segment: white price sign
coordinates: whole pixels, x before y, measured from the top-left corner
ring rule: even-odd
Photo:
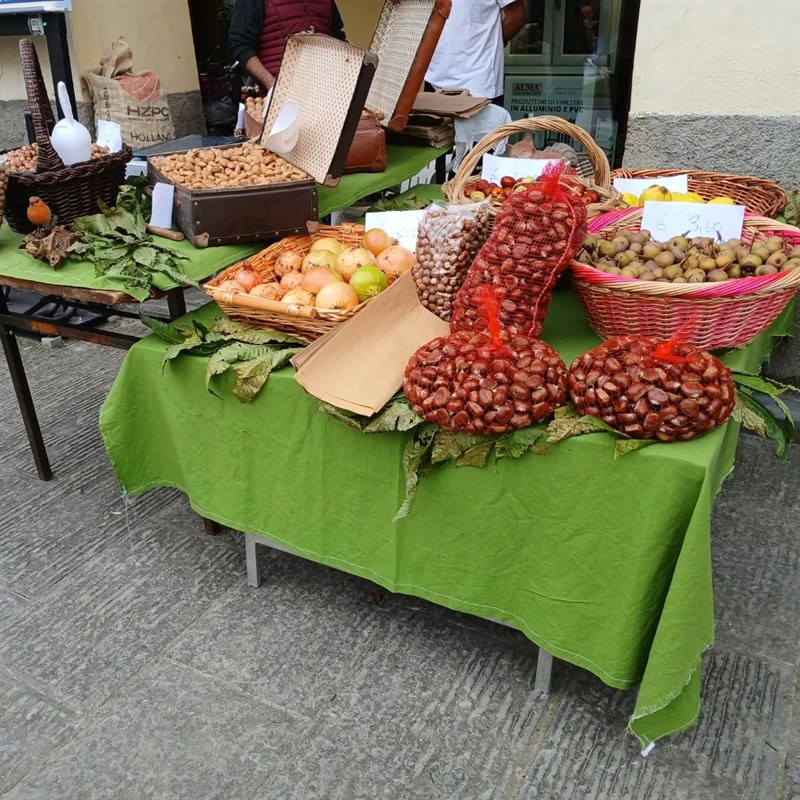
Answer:
[[[685,235],[690,238],[700,236],[724,240],[741,237],[745,210],[745,206],[672,202],[648,201],[644,205],[641,228],[650,232],[654,239],[663,241],[674,236]]]
[[[539,177],[548,165],[560,163],[560,159],[525,159],[500,157],[489,154],[483,156],[481,177],[491,183],[499,184],[501,178],[508,176],[516,179],[528,177]]]
[[[396,239],[399,245],[415,253],[416,249],[418,227],[427,210],[395,211],[367,213],[365,217],[365,229],[380,228],[392,238]]]
[[[684,174],[679,175],[649,178],[644,179],[636,178],[627,179],[625,178],[613,178],[613,185],[620,193],[629,193],[638,197],[644,191],[651,186],[656,185],[662,186],[672,192],[684,193],[688,193],[688,176]]]

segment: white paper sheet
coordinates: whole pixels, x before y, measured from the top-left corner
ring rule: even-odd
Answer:
[[[175,186],[172,184],[157,182],[153,188],[152,203],[152,210],[150,222],[151,226],[170,229],[172,225],[173,202]]]
[[[539,177],[549,164],[559,163],[560,159],[526,159],[499,157],[487,153],[483,157],[481,178],[493,183],[498,183],[502,177],[509,176],[514,178]]]
[[[641,228],[650,232],[654,239],[661,241],[684,234],[690,238],[698,236],[706,236],[724,240],[741,237],[745,208],[741,205],[725,205],[673,202],[648,201],[644,205]]]

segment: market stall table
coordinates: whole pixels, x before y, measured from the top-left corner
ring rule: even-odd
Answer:
[[[0,285],[68,299],[81,308],[111,310],[118,316],[139,316],[119,309],[120,304],[167,296],[171,319],[184,314],[183,288],[163,277],[155,278],[153,292],[121,292],[119,281],[96,275],[94,266],[87,262],[69,260],[55,271],[18,248],[23,237],[11,232],[7,225],[0,227]],[[10,311],[0,291],[0,336],[39,477],[48,481],[52,474],[21,359],[14,335],[15,330],[84,340],[98,344],[126,349],[137,341],[137,337],[100,329],[53,322]],[[319,187],[319,211],[321,218],[349,206],[362,198],[398,185],[416,175],[433,161],[443,159],[449,149],[391,144],[388,148],[388,165],[384,172],[344,176],[337,187]],[[166,242],[189,260],[184,262],[184,273],[201,282],[221,269],[262,249],[265,243],[255,243],[199,249],[185,241],[180,243]]]
[[[552,447],[547,455],[527,454],[518,460],[504,459],[483,469],[442,469],[423,480],[408,518],[392,521],[404,497],[403,453],[410,433],[361,434],[319,411],[315,400],[304,393],[287,367],[275,373],[251,405],[240,404],[222,377],[215,396],[204,387],[205,358],[181,355],[161,371],[166,343],[152,335],[131,348],[102,410],[100,424],[107,451],[125,493],[133,496],[159,486],[183,490],[197,513],[234,529],[261,536],[292,553],[379,583],[391,591],[414,595],[456,610],[494,619],[517,628],[546,651],[590,671],[615,688],[640,687],[630,728],[644,745],[691,725],[699,711],[701,654],[712,644],[714,627],[710,549],[710,515],[713,498],[733,463],[740,426],[733,422],[692,442],[655,445],[615,460],[613,439],[603,433],[571,439]],[[543,336],[569,361],[597,343],[577,298],[566,288],[556,292]],[[725,357],[733,367],[756,370],[771,350],[773,336],[790,333],[793,306],[756,342]],[[189,316],[207,323],[221,313],[212,303]]]

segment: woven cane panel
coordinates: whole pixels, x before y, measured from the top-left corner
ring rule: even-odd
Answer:
[[[380,59],[366,104],[369,109],[383,111],[385,121],[391,119],[402,91],[407,80],[434,8],[434,0],[386,0],[370,49]]]
[[[337,148],[347,114],[351,105],[363,64],[364,50],[323,35],[298,34],[288,39],[278,79],[271,100],[261,140],[262,146],[266,142],[284,102],[290,99],[298,103],[300,130],[298,143],[285,159],[310,175],[319,183],[324,182]]]

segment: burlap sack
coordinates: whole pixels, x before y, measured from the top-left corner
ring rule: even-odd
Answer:
[[[162,93],[158,76],[154,71],[133,73],[133,56],[131,48],[122,37],[113,43],[109,52],[101,59],[100,67],[89,72],[83,76],[92,96],[94,107],[95,121],[103,119],[118,123],[121,127],[122,139],[135,149],[145,147],[174,138],[174,129],[166,95]]]

